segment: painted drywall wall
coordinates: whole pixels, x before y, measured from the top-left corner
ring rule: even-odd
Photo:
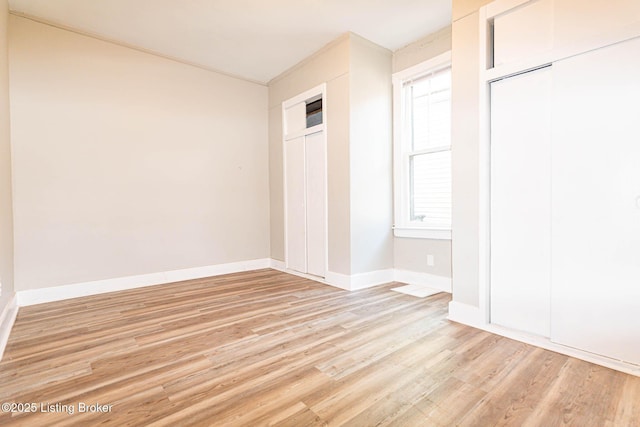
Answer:
[[[327,82],[327,166],[330,171],[328,176],[328,267],[330,271],[342,274],[351,274],[350,224],[349,151],[349,123],[350,119],[349,98],[349,62],[350,42],[348,34],[333,42],[309,58],[269,83],[269,150],[271,240],[271,258],[284,262],[284,219],[282,131],[282,102],[322,83]]]
[[[452,225],[452,277],[454,301],[478,307],[479,303],[479,188],[479,62],[479,42],[478,13],[475,12],[453,22],[452,31],[452,192],[453,196]]]
[[[0,292],[0,314],[13,295],[14,291],[13,231],[11,146],[10,137],[8,61],[8,44],[7,40],[8,22],[8,4],[6,0],[1,0],[0,5],[0,281],[1,285]]]
[[[11,121],[13,130],[16,291],[263,258],[269,256],[269,191],[267,127],[267,88],[21,18],[10,16]]]
[[[353,34],[351,36],[349,85],[350,95],[350,175],[351,197],[351,273],[356,274],[393,268],[393,208],[392,133],[391,127],[392,107],[392,88],[391,84],[392,52]]]
[[[451,253],[452,244],[450,240],[444,240],[413,238],[396,238],[394,240],[394,268],[401,270],[423,273],[451,278],[452,274]],[[429,266],[429,260],[431,256],[434,264]]]
[[[394,267],[398,269],[430,274],[440,276],[451,277],[451,240],[418,239],[395,237],[394,242]],[[451,25],[412,43],[393,53],[393,73],[398,72],[433,58],[451,50]],[[429,255],[433,257],[433,265],[429,265],[428,260]]]
[[[435,57],[451,50],[451,26],[447,26],[442,29],[413,42],[406,46],[398,50],[393,53],[393,72],[395,73],[406,69]]]

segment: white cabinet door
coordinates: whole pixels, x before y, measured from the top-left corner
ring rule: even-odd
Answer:
[[[554,64],[554,124],[552,200],[553,209],[551,339],[559,343],[640,365],[640,54],[640,38],[564,60]]]
[[[548,337],[550,320],[550,236],[551,116],[552,67],[548,67],[491,83],[491,323]]]
[[[299,137],[285,142],[285,180],[286,244],[286,264],[287,268],[301,272],[307,273],[306,250],[307,245],[306,224],[306,194],[305,149],[304,137]]]
[[[324,136],[322,131],[306,136],[305,143],[306,161],[306,204],[307,226],[307,272],[313,275],[324,277],[326,273],[326,215],[325,211],[326,201],[326,168]]]
[[[287,268],[300,272],[322,277],[326,274],[326,160],[324,132],[317,132],[305,136],[285,141],[285,185],[286,191],[285,200],[286,222],[286,264]]]

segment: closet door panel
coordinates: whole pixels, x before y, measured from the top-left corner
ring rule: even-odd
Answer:
[[[552,81],[552,68],[548,67],[491,83],[491,323],[548,337],[550,320],[550,231],[551,116],[550,105]]]
[[[305,146],[304,137],[300,137],[285,142],[285,160],[286,220],[286,254],[287,268],[302,272],[307,272],[306,258],[307,259],[305,194],[306,181],[305,174]]]
[[[552,318],[551,339],[559,343],[632,363],[640,364],[640,80],[640,38],[574,57],[554,64],[554,125],[552,204]]]
[[[306,185],[307,203],[307,263],[308,273],[321,277],[325,277],[326,255],[326,215],[325,211],[326,185],[325,149],[323,132],[317,132],[306,137],[305,147],[306,151],[306,161],[307,181]]]

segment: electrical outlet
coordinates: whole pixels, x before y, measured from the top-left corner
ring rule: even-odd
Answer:
[[[430,266],[434,266],[434,256],[432,255],[427,255],[427,265]]]

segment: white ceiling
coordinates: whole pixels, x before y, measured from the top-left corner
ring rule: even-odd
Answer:
[[[451,0],[54,0],[9,0],[11,11],[43,21],[135,47],[204,67],[258,82],[265,83],[313,53],[345,32],[350,31],[393,51],[448,25],[451,19]]]

